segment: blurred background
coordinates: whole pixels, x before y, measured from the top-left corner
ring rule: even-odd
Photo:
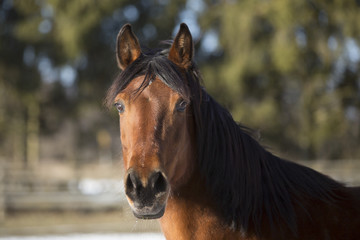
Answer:
[[[315,0],[300,1],[282,0],[105,0],[101,1],[87,0],[66,1],[60,0],[0,0],[0,236],[100,232],[141,232],[160,231],[157,222],[136,220],[130,213],[123,193],[121,151],[117,113],[103,107],[103,100],[107,89],[118,72],[115,56],[116,35],[123,24],[130,22],[143,47],[157,47],[160,41],[173,38],[181,22],[187,23],[193,35],[196,48],[196,61],[202,73],[205,87],[220,103],[231,111],[235,120],[256,130],[262,144],[278,155],[313,167],[351,185],[360,184],[360,0],[337,1]]]

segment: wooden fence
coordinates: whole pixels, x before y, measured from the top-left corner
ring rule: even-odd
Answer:
[[[73,178],[63,179],[52,179],[48,177],[45,179],[39,176],[37,172],[14,169],[5,169],[0,165],[0,224],[5,218],[6,212],[39,211],[102,211],[112,209],[117,210],[122,208],[126,203],[125,195],[122,188],[122,183],[119,179],[115,181],[116,187],[112,186],[106,186],[99,190],[99,183],[101,186],[101,181],[108,181],[105,179],[93,179],[92,181],[96,184],[95,191],[82,191],[80,186],[85,180],[74,175]],[[346,161],[345,160],[332,162],[328,161],[319,161],[299,162],[330,176],[349,185],[360,185],[360,160]]]
[[[64,179],[52,178],[49,177],[45,178],[35,171],[27,171],[19,169],[8,169],[0,168],[0,221],[4,220],[6,212],[45,211],[95,211],[118,210],[122,208],[126,202],[125,196],[123,192],[122,181],[118,179],[84,179],[75,175],[71,178]]]

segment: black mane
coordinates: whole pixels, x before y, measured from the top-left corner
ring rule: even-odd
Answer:
[[[250,134],[248,128],[238,125],[233,119],[229,112],[220,105],[205,92],[206,101],[202,101],[200,114],[195,114],[201,125],[197,132],[199,151],[199,164],[201,172],[205,177],[213,197],[218,204],[224,218],[227,223],[236,229],[240,229],[245,233],[251,228],[257,235],[261,235],[261,225],[264,221],[271,225],[272,231],[291,231],[296,236],[297,226],[294,204],[301,206],[307,215],[306,207],[301,204],[306,197],[326,203],[334,203],[338,198],[336,191],[342,188],[341,184],[324,175],[304,166],[284,160],[272,154],[262,147]]]
[[[306,206],[301,206],[302,198],[310,198],[327,203],[334,203],[338,197],[336,193],[343,185],[311,169],[279,158],[264,149],[250,134],[247,128],[238,125],[227,110],[218,104],[200,85],[201,81],[198,70],[194,64],[186,71],[186,79],[184,79],[184,72],[167,58],[168,50],[158,49],[144,53],[122,72],[115,80],[108,92],[106,99],[107,106],[112,105],[114,98],[137,76],[145,75],[144,81],[137,92],[141,92],[156,75],[168,86],[181,94],[190,98],[195,118],[198,149],[198,165],[200,170],[225,222],[234,228],[241,230],[245,233],[250,229],[254,230],[256,234],[261,235],[261,227],[264,222],[268,223],[274,231],[279,231],[283,228],[296,234],[297,230],[296,215],[294,205],[300,206],[306,213]]]

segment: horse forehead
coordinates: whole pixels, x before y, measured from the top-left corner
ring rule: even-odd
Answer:
[[[146,105],[155,104],[163,107],[171,105],[175,101],[179,98],[179,94],[175,91],[169,87],[159,79],[157,78],[154,80],[140,92],[138,91],[141,86],[143,82],[143,75],[132,80],[126,88],[122,92],[118,94],[115,100],[119,99],[124,100],[129,104],[134,105],[140,105],[142,106]]]
[[[159,79],[155,79],[155,80],[151,82],[147,88],[145,88],[144,93],[144,97],[149,98],[147,99],[151,100],[153,99],[158,101],[159,103],[163,103],[168,104],[173,98],[177,98],[178,94]]]

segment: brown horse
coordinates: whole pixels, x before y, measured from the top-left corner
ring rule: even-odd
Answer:
[[[218,104],[200,85],[201,79],[192,58],[194,52],[192,38],[188,28],[185,24],[181,24],[180,29],[169,49],[142,50],[136,37],[132,31],[130,25],[123,26],[118,35],[116,52],[118,64],[122,71],[109,89],[106,100],[108,104],[115,105],[119,113],[125,175],[125,190],[128,201],[135,216],[144,219],[159,218],[162,229],[167,239],[304,239],[308,240],[331,239],[360,240],[360,189],[347,187],[311,169],[279,158],[266,150],[251,136],[248,129],[235,123],[228,111]]]

